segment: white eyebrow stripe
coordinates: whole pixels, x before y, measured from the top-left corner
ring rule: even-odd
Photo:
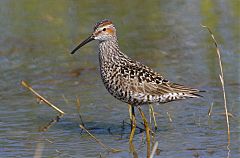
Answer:
[[[97,27],[97,31],[99,31],[103,29],[104,28],[115,28],[113,24],[107,24],[109,25],[102,26],[98,28]]]

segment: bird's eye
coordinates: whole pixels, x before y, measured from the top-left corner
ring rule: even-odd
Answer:
[[[106,31],[106,28],[103,28],[103,31]]]

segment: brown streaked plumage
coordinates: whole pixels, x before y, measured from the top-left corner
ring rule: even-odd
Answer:
[[[114,97],[122,101],[132,105],[138,105],[154,103],[164,103],[176,100],[199,97],[200,95],[198,94],[199,90],[174,83],[170,82],[162,77],[160,74],[154,71],[150,68],[137,61],[135,61],[128,57],[127,55],[120,51],[118,44],[115,27],[110,20],[102,20],[95,25],[94,30],[91,36],[77,46],[71,53],[74,53],[80,48],[87,43],[93,40],[99,40],[99,53],[100,71],[101,77],[106,88]]]

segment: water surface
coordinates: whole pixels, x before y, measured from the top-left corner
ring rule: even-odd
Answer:
[[[76,54],[70,56],[70,51],[81,41],[90,34],[96,22],[105,18],[111,19],[117,27],[120,49],[134,59],[142,62],[162,74],[169,80],[202,89],[207,90],[202,99],[194,99],[154,106],[157,117],[158,130],[155,138],[159,143],[160,155],[155,157],[228,157],[226,125],[221,85],[218,78],[219,67],[214,45],[208,32],[199,25],[203,24],[209,26],[213,31],[221,49],[224,69],[227,100],[229,111],[234,117],[230,117],[231,136],[230,157],[240,157],[240,130],[239,121],[240,111],[239,107],[240,101],[239,91],[240,87],[239,65],[240,59],[239,1],[235,0],[169,1],[165,0],[148,2],[144,1],[76,1],[58,0],[46,1],[24,0],[1,0],[0,5],[0,100],[0,126],[0,149],[1,157],[33,157],[36,149],[39,144],[43,146],[42,157],[49,157],[120,157],[133,157],[128,151],[128,134],[130,130],[128,124],[122,130],[122,120],[129,121],[128,106],[110,96],[103,86],[98,70],[97,43],[93,42],[85,46]],[[32,94],[20,85],[20,80],[26,80],[41,94],[67,113],[61,120],[45,132],[40,132],[39,128],[45,125],[56,116],[55,112],[46,105],[38,104]],[[80,122],[76,108],[76,96],[81,99],[81,113],[85,124],[96,137],[109,146],[124,150],[118,153],[108,153],[85,133],[81,133],[79,126]],[[146,157],[146,145],[141,141],[143,133],[135,135],[134,142],[139,157]],[[211,119],[207,115],[209,107],[213,104],[213,111]],[[148,105],[142,108],[148,117]],[[173,121],[169,122],[168,112],[171,116]],[[137,119],[139,123],[141,119],[137,113]]]

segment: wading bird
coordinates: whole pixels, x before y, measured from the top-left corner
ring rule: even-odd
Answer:
[[[188,87],[168,81],[164,77],[147,66],[139,62],[132,59],[122,52],[119,47],[117,38],[116,29],[112,22],[109,20],[103,20],[95,24],[93,32],[90,36],[76,47],[70,54],[73,54],[80,48],[91,41],[95,40],[99,41],[99,54],[100,71],[101,77],[105,87],[111,95],[120,100],[131,105],[132,113],[134,118],[134,107],[137,106],[139,110],[142,117],[144,116],[140,108],[141,105],[147,104],[158,103],[162,103],[189,98],[196,98],[200,96],[197,92],[201,92],[197,89]],[[134,131],[132,130],[130,137],[130,141],[131,143]],[[133,127],[135,122],[132,122]]]

